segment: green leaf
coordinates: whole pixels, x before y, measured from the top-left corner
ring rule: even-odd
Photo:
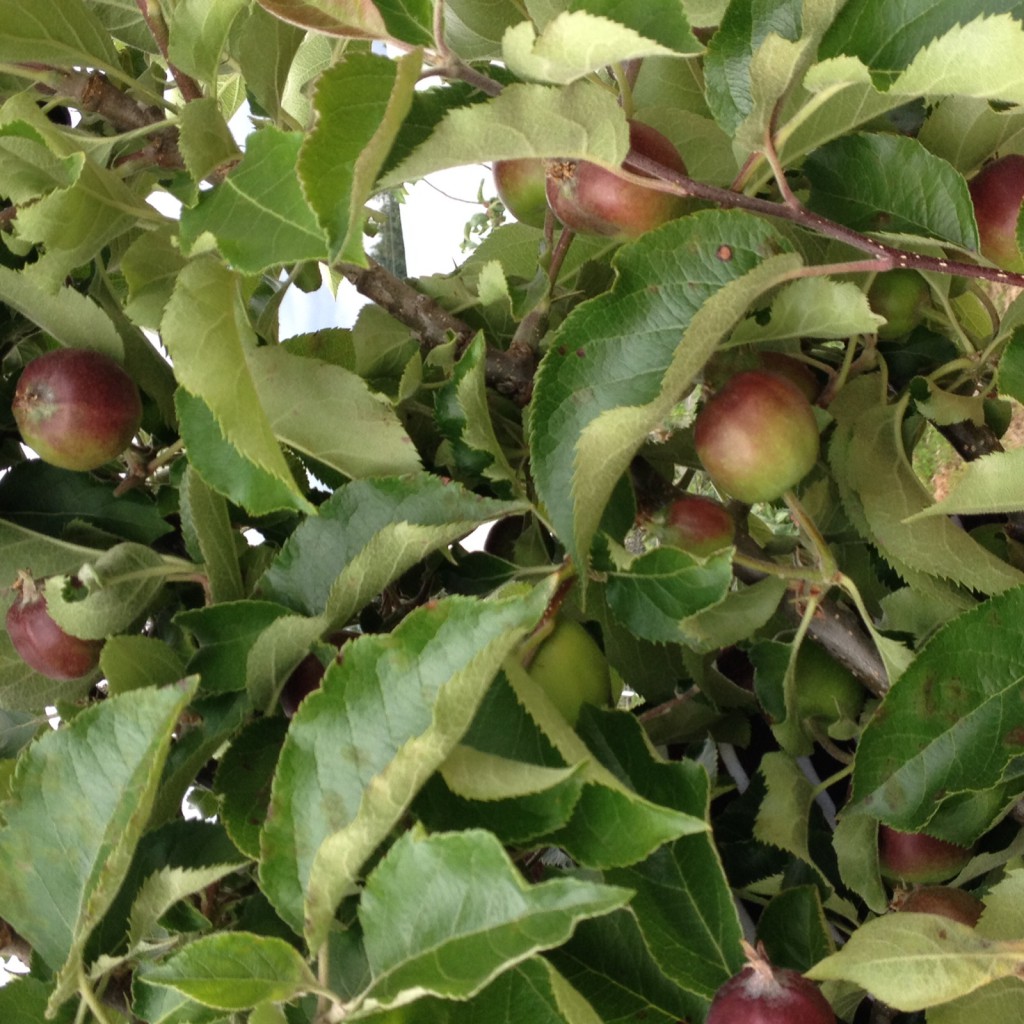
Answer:
[[[143,687],[168,685],[182,679],[186,674],[184,662],[177,652],[165,642],[155,637],[120,635],[110,637],[104,644],[101,652],[100,667],[111,694],[118,694]]]
[[[604,17],[627,27],[680,53],[699,53],[702,48],[691,31],[684,7],[673,0],[653,0],[641,6],[622,0],[574,0],[569,5],[571,10],[587,12],[592,15]]]
[[[895,1009],[907,1012],[933,1007],[973,991],[996,980],[1018,974],[1021,941],[999,942],[986,939],[970,927],[934,914],[898,913],[884,915],[862,925],[851,935],[842,949],[813,967],[806,975],[815,980],[840,980],[852,982]]]
[[[8,521],[58,538],[83,521],[100,530],[124,539],[148,545],[170,532],[171,528],[150,499],[135,490],[115,497],[110,486],[91,475],[57,468],[36,459],[11,467],[0,481],[0,514]]]
[[[525,21],[506,30],[502,42],[503,59],[512,72],[523,79],[564,85],[582,78],[599,69],[619,62],[651,56],[672,54],[672,50],[615,21],[580,10],[561,13],[546,25],[539,34],[531,22]]]
[[[1004,452],[995,452],[966,463],[957,473],[944,497],[908,518],[908,522],[914,522],[925,517],[1001,513],[1024,510],[1024,448]]]
[[[732,583],[732,548],[704,562],[699,562],[680,550],[669,547],[659,547],[637,559],[626,572],[609,573],[607,594],[610,607],[620,621],[639,637],[657,642],[679,642],[685,638],[685,620],[721,602],[726,596]]]
[[[283,717],[255,719],[236,737],[218,765],[214,788],[222,795],[222,820],[232,840],[242,852],[257,860],[259,856],[259,835],[268,811],[272,779],[288,724]]]
[[[144,972],[143,976],[147,983],[169,987],[204,1005],[226,1010],[243,1010],[269,1000],[280,1002],[287,1001],[316,986],[316,979],[297,951],[284,940],[241,932],[231,932],[207,936],[196,940],[160,964]]]
[[[168,18],[168,59],[178,68],[205,86],[211,93],[215,93],[223,49],[234,21],[246,6],[246,0],[182,0],[172,7]]]
[[[559,157],[585,159],[610,167],[619,167],[628,150],[628,132],[624,115],[611,94],[584,80],[560,89],[538,85],[512,84],[494,99],[449,111],[427,140],[381,180],[381,186],[395,186],[445,168],[500,159],[527,157]]]
[[[644,940],[634,913],[628,908],[608,915],[581,922],[568,942],[549,953],[548,957],[577,991],[583,994],[597,1011],[602,1021],[642,1020],[647,1024],[676,1024],[683,1020],[697,1020],[706,1012],[707,1003],[678,987],[665,976]]]
[[[273,127],[266,127],[248,136],[245,155],[220,186],[202,194],[197,206],[182,210],[181,222],[182,249],[188,253],[195,248],[200,236],[207,232],[213,235],[223,256],[241,273],[258,273],[277,265],[311,259],[327,259],[329,254],[326,240],[313,212],[303,194],[297,171],[297,164],[304,137],[302,133],[282,131]]]
[[[872,312],[863,290],[848,282],[839,282],[820,277],[798,279],[781,287],[773,297],[768,321],[755,318],[745,319],[730,336],[730,345],[802,338],[846,338],[853,334],[875,332],[884,321],[883,317]]]
[[[423,784],[459,743],[502,660],[539,619],[551,596],[552,581],[515,598],[485,601],[451,597],[412,612],[391,634],[364,637],[347,644],[344,662],[327,670],[321,689],[304,700],[294,718],[276,771],[270,810],[262,837],[261,881],[282,916],[297,929],[304,929],[312,949],[321,945],[338,903],[351,889],[365,861],[400,818]],[[359,737],[377,736],[372,750]]]
[[[372,391],[362,378],[344,368],[323,361],[294,355],[281,346],[266,346],[249,353],[249,367],[257,394],[275,436],[283,443],[352,478],[393,475],[414,472],[422,468],[417,450],[390,402]]]
[[[124,632],[143,615],[162,587],[166,577],[166,568],[161,556],[148,547],[126,542],[115,546],[77,569],[74,577],[55,578],[46,585],[47,609],[52,618],[65,630],[73,635],[88,639],[102,639],[113,634]]]
[[[265,515],[285,510],[304,509],[308,506],[305,497],[296,491],[294,480],[282,478],[262,468],[228,442],[210,407],[200,398],[180,387],[175,394],[175,407],[182,439],[189,454],[189,464],[210,487],[254,515]]]
[[[576,562],[583,565],[610,495],[636,451],[683,396],[709,356],[753,300],[798,264],[795,255],[775,256],[789,247],[767,222],[736,211],[706,211],[676,220],[619,249],[614,262],[618,276],[611,291],[576,307],[553,336],[538,373],[528,422],[532,460],[537,489],[558,535]]]
[[[928,152],[918,140],[892,134],[857,134],[835,140],[810,155],[804,165],[811,185],[809,205],[814,211],[860,231],[897,233],[940,239],[965,249],[978,250],[978,238],[972,203],[964,178],[944,160]],[[858,167],[858,174],[848,173],[851,166]]]
[[[866,536],[910,583],[914,573],[927,574],[993,595],[1024,582],[1024,575],[989,552],[948,518],[928,518],[910,524],[907,520],[932,504],[932,497],[910,466],[899,432],[906,400],[894,405],[860,403],[862,397],[877,387],[877,382],[863,377],[861,386],[844,389],[844,395],[830,407],[839,425],[830,456],[835,467],[837,457],[849,460],[840,476],[859,502],[865,521]]]
[[[843,54],[859,57],[870,69],[888,74],[905,68],[929,44],[964,23],[966,13],[975,16],[1017,12],[1020,8],[1016,0],[974,0],[968,9],[957,0],[915,0],[901,8],[875,4],[872,0],[847,0],[821,44],[820,60]]]
[[[190,869],[174,867],[165,867],[147,876],[135,897],[129,921],[128,942],[130,948],[136,948],[145,941],[159,941],[166,938],[169,933],[159,923],[162,916],[181,900],[198,892],[202,892],[229,874],[246,866],[245,860],[230,864],[220,864],[207,867]]]
[[[274,622],[288,614],[288,610],[281,605],[266,601],[240,600],[179,612],[175,622],[189,632],[200,647],[189,661],[189,671],[200,676],[204,693],[241,691],[247,687],[246,658],[252,646],[261,634]]]
[[[289,25],[272,16],[262,7],[254,4],[239,31],[236,50],[238,63],[247,87],[259,104],[278,123],[284,111],[285,97],[290,72],[305,35],[297,26]]]
[[[88,936],[117,893],[149,817],[172,732],[194,689],[194,682],[167,688],[138,690],[92,705],[60,730],[42,735],[22,757],[12,794],[3,807],[4,826],[0,832],[0,902],[4,919],[9,921],[59,977],[50,1005],[57,1006],[77,987],[77,974]]]
[[[357,1012],[352,1019],[379,1024],[438,1024],[471,1024],[475,1021],[510,1024],[522,1019],[534,1024],[599,1024],[603,1020],[555,968],[545,956],[535,955],[503,971],[481,991],[467,1000],[455,1000],[427,995],[392,1011],[372,1012]],[[584,920],[578,927],[586,925]]]
[[[197,184],[217,169],[239,158],[241,154],[215,97],[211,96],[188,102],[181,109],[178,144],[187,168]]]
[[[525,511],[524,504],[487,499],[429,474],[408,476],[355,481],[337,490],[319,509],[319,515],[300,523],[261,582],[261,593],[310,616],[327,611],[341,625],[383,587],[430,552],[446,546],[488,520]]]
[[[0,0],[0,23],[5,26],[0,38],[0,60],[14,63],[33,61],[69,68],[79,65],[103,66],[109,69],[119,66],[119,60],[109,33],[82,0],[40,0],[27,9],[20,0]]]
[[[10,977],[4,986],[0,988],[0,1015],[6,1024],[37,1024],[46,1018],[49,997],[51,989],[46,983],[37,978],[29,977]],[[55,1018],[58,1024],[70,1024],[73,1018],[71,1007],[57,1011]]]
[[[110,317],[93,300],[70,288],[57,288],[44,281],[40,275],[29,270],[18,272],[0,266],[0,301],[16,310],[51,335],[62,345],[69,348],[84,348],[100,351],[120,361],[124,360],[124,345]]]
[[[495,434],[485,375],[487,346],[481,333],[466,349],[454,367],[450,381],[438,390],[435,402],[435,413],[442,431],[453,450],[452,458],[456,466],[498,484],[505,483],[515,493],[520,490],[519,480]]]
[[[984,791],[999,784],[1020,754],[1024,729],[1024,711],[1020,699],[1020,680],[1024,674],[1024,657],[1002,626],[1024,612],[1024,588],[1016,588],[956,617],[935,634],[887,694],[882,705],[863,731],[856,756],[851,803],[897,828],[916,831],[927,825],[945,800]],[[979,826],[972,815],[945,816],[943,828],[928,828],[949,841],[970,845],[991,823],[991,819]]]
[[[629,890],[568,878],[528,885],[493,834],[475,831],[422,836],[410,831],[400,838],[368,878],[358,907],[372,979],[365,998],[384,1005],[406,1000],[415,991],[460,999],[472,996],[505,970],[544,949],[561,945],[581,920],[610,913],[628,901]],[[406,911],[412,900],[418,909],[411,918]]]
[[[236,542],[237,536],[231,525],[226,500],[209,487],[190,464],[183,474],[179,491],[180,511],[183,533],[195,538],[207,577],[213,603],[227,602],[243,598],[244,591]]]
[[[329,240],[330,260],[342,259],[363,266],[367,265],[363,249],[364,207],[401,124],[408,113],[421,62],[418,51],[396,61],[372,54],[352,54],[319,78],[314,101],[318,121],[302,145],[298,167],[305,194]]]
[[[174,361],[176,378],[191,395],[202,399],[215,418],[225,440],[247,460],[289,491],[296,506],[308,512],[313,509],[302,497],[259,402],[259,397],[246,361],[256,342],[242,305],[239,280],[233,273],[206,258],[188,264],[179,274],[175,290],[167,306],[162,323],[162,337]]]

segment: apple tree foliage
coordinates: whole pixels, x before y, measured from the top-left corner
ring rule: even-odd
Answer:
[[[0,580],[45,579],[48,612],[68,634],[105,643],[97,671],[62,683],[34,673],[0,636],[0,934],[31,971],[0,990],[0,1019],[208,1024],[702,1022],[715,991],[743,965],[741,939],[761,941],[773,961],[815,979],[841,1019],[1006,1024],[1024,1019],[1024,878],[1020,804],[1024,788],[1024,451],[1003,443],[1013,401],[1024,399],[1024,278],[983,260],[968,182],[992,157],[1024,152],[1024,5],[1017,0],[645,0],[0,0]],[[616,170],[627,155],[629,117],[657,128],[680,149],[687,175],[642,160],[630,166],[686,200],[686,214],[626,244],[506,221],[489,205],[490,231],[453,273],[409,280],[403,272],[395,211],[404,185],[444,168],[512,159],[584,160]],[[647,526],[680,493],[712,493],[693,450],[693,416],[709,392],[772,354],[811,372],[821,447],[814,469],[776,502],[730,505],[736,542],[703,558],[656,540]],[[124,365],[143,393],[143,426],[124,457],[86,474],[27,458],[8,410],[20,372],[36,355],[60,347],[103,351]],[[876,851],[880,824],[971,849],[954,883],[986,903],[977,929],[917,913],[891,913]],[[557,614],[581,621],[603,650],[623,699],[615,710],[586,706],[572,728],[521,663],[523,646]],[[279,315],[284,297],[323,278],[369,298],[354,326],[293,335]],[[893,270],[917,272],[928,287],[896,337],[868,299]],[[313,653],[327,666],[321,685],[288,717],[278,702],[293,670]],[[938,501],[920,462],[945,439],[963,465]],[[864,688],[861,709],[805,693],[829,685],[829,664]],[[481,524],[496,523],[485,551],[462,541]],[[761,436],[764,464],[787,455]]]

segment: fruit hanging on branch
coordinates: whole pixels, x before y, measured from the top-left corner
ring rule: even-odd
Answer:
[[[133,380],[117,362],[105,354],[85,349],[58,349],[30,361],[21,374],[12,403],[12,411],[23,440],[46,462],[65,469],[84,471],[95,469],[120,455],[129,445],[141,423],[142,407],[139,392]]]
[[[924,886],[908,891],[900,890],[894,896],[892,908],[899,912],[907,912],[936,914],[972,927],[976,925],[984,909],[984,904],[973,894],[963,889],[947,886]]]
[[[828,1002],[814,983],[795,970],[773,967],[761,951],[744,943],[749,963],[718,989],[712,1001],[705,1024],[835,1024],[836,1018]]]
[[[547,210],[545,162],[539,158],[521,158],[494,162],[493,175],[498,195],[505,207],[518,221],[539,228],[544,226]]]
[[[528,640],[523,656],[523,664],[533,681],[538,684],[567,720],[574,725],[584,704],[607,708],[612,703],[612,686],[609,665],[600,647],[583,625],[574,620],[559,616]]]
[[[19,571],[17,580],[12,587],[16,594],[15,602],[7,609],[5,624],[12,645],[24,662],[35,671],[49,678],[62,681],[78,679],[91,673],[99,664],[102,641],[82,639],[66,633],[49,614],[44,593],[45,581],[35,581],[28,572]]]
[[[867,297],[872,311],[884,317],[887,322],[878,329],[878,337],[884,340],[892,340],[907,335],[922,322],[926,311],[931,302],[931,293],[927,283],[918,272],[903,267],[877,275],[869,288]]]
[[[547,201],[559,221],[573,231],[625,240],[632,239],[681,215],[687,205],[680,197],[627,181],[607,169],[586,161],[554,160],[547,164]],[[630,158],[635,155],[646,157],[682,174],[686,174],[686,167],[678,151],[664,135],[647,125],[631,120],[629,124],[630,149],[623,167],[629,168]]]
[[[662,543],[676,547],[690,554],[704,558],[732,544],[735,538],[735,524],[730,513],[722,504],[707,497],[687,494],[675,499],[664,512],[662,521],[654,525],[652,531]]]
[[[968,184],[979,232],[980,248],[983,255],[999,267],[1017,272],[1024,271],[1024,259],[1017,243],[1017,224],[1024,196],[1024,156],[1014,154],[1000,158],[985,166]]]
[[[775,374],[761,371],[746,371],[731,378],[703,406],[695,422],[694,442],[698,458],[718,490],[746,503],[775,500],[802,480],[817,462],[819,448],[819,433],[813,409],[805,394],[789,380]]]
[[[902,832],[884,824],[879,826],[879,859],[881,874],[886,879],[903,883],[932,884],[946,881],[956,875],[970,860],[972,853],[969,849],[923,833]]]

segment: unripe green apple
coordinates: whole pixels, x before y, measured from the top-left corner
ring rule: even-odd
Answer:
[[[678,498],[665,509],[663,522],[656,525],[654,531],[662,543],[676,547],[690,554],[703,558],[731,545],[735,538],[735,523],[727,509],[718,502],[704,496],[687,494]]]
[[[923,321],[925,312],[931,302],[931,293],[927,283],[918,272],[903,267],[877,275],[872,283],[867,296],[872,311],[886,318],[886,323],[877,328],[878,337],[884,340],[891,340],[906,336]]]
[[[805,641],[798,652],[795,670],[797,716],[802,723],[817,722],[828,724],[843,721],[856,721],[866,700],[866,690],[851,672],[832,658],[824,648],[811,641]]]
[[[550,633],[540,640],[539,646],[528,645],[524,665],[533,681],[538,684],[570,723],[575,725],[583,703],[605,708],[611,704],[612,688],[608,663],[597,642],[578,621],[558,616]]]
[[[747,371],[734,376],[706,402],[695,421],[694,442],[699,460],[718,489],[746,503],[774,500],[798,483],[815,465],[819,449],[819,433],[811,403],[794,383],[775,374],[761,371]]]
[[[547,201],[561,223],[578,232],[625,240],[634,238],[681,215],[686,207],[681,197],[626,181],[607,169],[586,161],[554,160],[547,163]],[[686,167],[676,148],[664,135],[647,125],[631,120],[629,124],[630,150],[625,163],[635,154],[650,158],[671,169],[686,174]]]
[[[99,664],[102,641],[81,639],[65,632],[48,613],[44,592],[45,581],[34,581],[28,573],[20,572],[13,588],[17,593],[16,599],[6,612],[5,626],[14,649],[26,664],[40,674],[55,680],[74,680],[90,674]]]
[[[13,414],[24,442],[46,462],[65,469],[84,471],[95,469],[121,454],[128,446],[141,424],[142,406],[138,390],[134,382],[117,362],[102,353],[80,349],[58,349],[30,361],[23,371],[17,385],[12,405]]]
[[[881,873],[884,878],[905,883],[932,884],[945,881],[957,874],[970,860],[972,853],[969,849],[926,834],[899,831],[883,824],[879,826],[879,858]]]
[[[521,158],[494,162],[493,177],[498,194],[506,209],[520,222],[543,229],[548,208],[546,192],[545,160],[538,158]]]
[[[1024,194],[1024,156],[1014,154],[1003,157],[988,164],[968,183],[979,232],[981,253],[993,263],[1005,269],[1019,272],[1024,270],[1024,260],[1017,244],[1016,228]]]

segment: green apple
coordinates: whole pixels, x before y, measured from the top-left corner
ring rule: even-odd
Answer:
[[[539,644],[529,644],[524,660],[524,666],[532,680],[538,684],[570,723],[575,725],[583,703],[608,708],[612,699],[612,683],[608,663],[600,647],[584,626],[575,620],[557,616],[549,633],[541,638]]]

